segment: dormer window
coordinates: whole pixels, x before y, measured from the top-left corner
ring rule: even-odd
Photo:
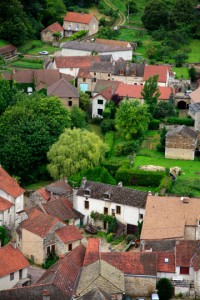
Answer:
[[[106,199],[110,199],[110,193],[109,192],[105,192],[103,195],[103,198]]]
[[[87,196],[90,196],[91,194],[91,190],[88,188],[84,190],[84,194]]]
[[[169,263],[169,258],[165,258],[164,261],[165,263]]]
[[[136,73],[134,69],[131,71],[131,75],[134,76],[136,75]]]
[[[120,75],[124,75],[124,70],[122,69],[120,69]]]

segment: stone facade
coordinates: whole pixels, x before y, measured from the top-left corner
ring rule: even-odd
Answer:
[[[42,41],[47,43],[51,43],[54,39],[53,33],[50,31],[45,31],[47,32],[42,32],[41,35],[41,39]]]
[[[85,86],[86,84],[87,88],[86,91],[91,91],[92,89],[92,83],[91,78],[78,78],[77,81],[77,86],[80,90],[84,92],[86,90],[82,90],[82,87],[80,86]]]
[[[64,255],[72,250],[81,244],[81,241],[80,240],[71,242],[71,243],[66,243],[68,244],[63,243],[59,237],[55,234],[55,238],[56,252],[57,255]],[[69,250],[69,245],[71,244],[72,246],[71,250]]]
[[[69,97],[71,98],[60,98],[65,107],[69,109],[73,106],[78,106],[79,108],[79,98]]]
[[[64,31],[64,35],[67,36],[72,35],[72,34],[77,32],[81,30],[88,30],[88,34],[91,35],[96,34],[94,33],[98,32],[98,25],[99,23],[97,19],[93,16],[93,17],[90,23],[88,24],[81,23],[75,22],[69,22],[64,20],[63,25]]]
[[[151,277],[145,276],[147,277],[141,276],[130,276],[126,275],[125,278],[125,288],[126,294],[131,296],[134,297],[142,295],[142,296],[149,297],[153,292],[156,288],[156,277]]]
[[[166,148],[165,151],[165,158],[176,159],[193,160],[194,160],[195,151],[191,149],[174,148]]]

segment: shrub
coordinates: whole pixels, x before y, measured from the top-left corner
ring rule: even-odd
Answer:
[[[157,283],[156,287],[157,287],[159,298],[161,300],[168,300],[172,298],[173,294],[173,288],[172,284],[170,280],[166,278],[161,278]]]
[[[158,192],[160,192],[160,190],[164,188],[165,190],[165,192],[169,192],[171,190],[172,186],[172,177],[168,176],[165,176],[160,182],[160,184],[157,189]]]
[[[183,118],[171,117],[169,118],[168,118],[166,122],[168,123],[166,124],[173,124],[190,126],[194,126],[194,120],[190,118]]]
[[[111,109],[107,106],[106,106],[103,112],[103,118],[106,119],[110,119],[111,115]]]
[[[108,235],[110,233],[115,233],[117,229],[118,225],[118,222],[116,218],[115,217],[111,217],[109,221],[108,222],[108,227],[107,231]]]
[[[140,143],[138,140],[132,140],[130,141],[116,145],[115,150],[115,155],[119,156],[122,155],[127,155],[132,154],[138,151]]]
[[[44,269],[48,269],[49,268],[55,263],[57,263],[55,262],[59,259],[58,258],[55,254],[50,253],[52,254],[49,254],[49,255],[45,262],[42,266]]]
[[[107,161],[103,163],[102,162],[102,166],[106,168],[109,172],[111,174],[114,176],[115,176],[115,174],[118,169],[121,165],[122,164],[118,161]]]
[[[127,236],[126,239],[126,243],[129,244],[130,242],[135,240],[136,238],[134,234],[131,234]]]
[[[106,241],[109,243],[113,241],[114,240],[113,235],[113,234],[111,231],[108,235],[107,233]]]
[[[100,126],[103,133],[105,133],[109,131],[115,130],[114,120],[110,119],[105,119],[101,122]]]
[[[94,117],[94,119],[93,117],[91,121],[93,124],[97,124],[97,125],[101,124],[101,123],[103,119],[99,117]]]
[[[159,129],[160,121],[155,119],[152,119],[149,123],[148,129],[151,130],[158,130]]]

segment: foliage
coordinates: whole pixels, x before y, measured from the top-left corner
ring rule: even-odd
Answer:
[[[48,269],[49,268],[58,261],[59,258],[53,253],[50,253],[45,262],[42,266],[44,269]]]
[[[72,41],[75,40],[79,39],[87,35],[88,31],[89,30],[81,30],[75,33],[70,37],[69,38],[68,40]]]
[[[88,94],[83,92],[81,92],[79,93],[80,99],[80,108],[85,111],[87,111],[89,109],[90,105],[90,98]]]
[[[103,119],[103,120],[100,125],[101,127],[102,132],[105,133],[109,131],[111,131],[115,130],[115,123],[113,119]]]
[[[142,94],[143,97],[145,102],[148,106],[151,114],[152,116],[154,113],[155,109],[158,99],[158,98],[160,95],[160,91],[159,91],[157,82],[158,80],[158,75],[154,75],[153,77],[148,77],[150,78],[146,80],[144,87],[141,94]]]
[[[28,95],[21,93],[16,93],[15,100],[16,104],[7,108],[0,118],[0,137],[1,141],[0,146],[1,158],[1,162],[5,169],[9,171],[10,174],[21,177],[22,183],[33,182],[43,178],[46,162],[47,164],[46,154],[50,146],[54,143],[65,128],[70,126],[70,120],[69,113],[58,98],[54,97],[49,97],[47,98],[42,95]]]
[[[114,176],[115,176],[115,174],[118,169],[121,165],[121,164],[118,160],[116,161],[111,161],[107,160],[102,163],[102,164],[109,172],[111,174]]]
[[[197,72],[195,68],[193,67],[191,67],[188,72],[189,72],[189,76],[190,76],[192,82],[195,82],[197,78]]]
[[[139,221],[138,219],[138,237],[139,239],[142,231],[143,224],[143,221]]]
[[[126,6],[127,12],[128,10],[130,14],[136,13],[138,11],[137,4],[134,0],[128,0],[127,4],[126,2]]]
[[[167,124],[183,125],[190,126],[194,126],[194,120],[188,117],[189,118],[185,117],[181,117],[183,118],[177,117],[169,117],[166,121]]]
[[[163,128],[160,135],[160,143],[157,147],[157,150],[163,152],[165,151],[165,143],[167,130],[164,126]]]
[[[86,113],[81,109],[77,107],[79,106],[72,106],[70,113],[71,123],[71,128],[75,128],[73,127],[80,128],[85,128],[87,124],[86,121]]]
[[[5,111],[8,106],[14,104],[14,97],[17,91],[15,86],[7,80],[3,80],[0,76],[0,116]]]
[[[10,240],[9,234],[7,230],[4,226],[0,226],[0,241],[1,247],[2,247],[7,244]]]
[[[107,243],[110,243],[114,240],[113,233],[111,232],[107,234],[106,239]]]
[[[132,140],[130,141],[129,141],[122,143],[116,145],[115,148],[115,155],[117,156],[126,155],[124,156],[135,153],[138,151],[140,145],[140,141],[138,140]]]
[[[97,34],[98,37],[104,39],[117,39],[119,35],[119,31],[117,30],[113,30],[109,27],[104,27],[100,29]]]
[[[148,130],[158,130],[159,129],[160,121],[161,120],[153,119],[149,122]]]
[[[125,235],[121,235],[119,238],[115,239],[112,243],[112,245],[117,245],[121,243],[125,238]]]
[[[165,177],[161,180],[160,184],[157,189],[158,193],[159,192],[163,189],[166,191],[164,192],[170,192],[170,191],[172,187],[172,178],[171,176],[167,176]]]
[[[161,102],[158,102],[155,108],[154,114],[154,118],[156,119],[160,119],[170,116],[176,116],[176,110],[174,106],[174,105],[169,102],[159,101]]]
[[[112,131],[108,131],[105,135],[105,142],[107,146],[108,150],[107,153],[108,153],[112,150],[114,143],[114,137],[115,139],[114,134],[114,132]]]
[[[116,128],[119,132],[125,139],[126,140],[130,140],[133,138],[138,138],[143,136],[147,130],[148,128],[148,124],[150,120],[150,117],[148,112],[148,108],[146,105],[142,105],[137,101],[131,101],[125,100],[120,103],[118,110],[117,108],[116,116],[115,120]]]
[[[186,51],[181,50],[177,50],[175,54],[174,53],[174,58],[176,66],[177,67],[182,67],[183,63],[187,60],[185,59],[188,59],[188,53],[187,55]]]
[[[85,130],[78,129],[74,128],[75,129],[65,129],[64,133],[62,133],[58,140],[50,149],[47,155],[50,162],[48,169],[52,177],[55,179],[63,178],[67,176],[70,176],[82,170],[90,168],[97,166],[104,156],[106,151],[106,146],[103,142],[95,133]]]
[[[173,286],[170,280],[166,278],[161,278],[157,283],[156,287],[158,291],[159,299],[162,300],[168,300],[172,298],[173,294]]]

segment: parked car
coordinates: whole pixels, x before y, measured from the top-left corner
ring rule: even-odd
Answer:
[[[151,296],[151,300],[159,300],[159,295],[157,293],[153,293]]]
[[[50,53],[47,51],[40,51],[39,54],[44,55],[48,55]]]

